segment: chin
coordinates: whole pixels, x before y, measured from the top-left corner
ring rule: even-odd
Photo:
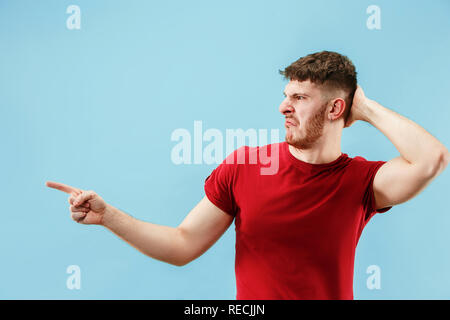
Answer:
[[[293,137],[286,136],[285,139],[286,143],[295,147],[296,145],[296,141],[293,139],[291,138]]]

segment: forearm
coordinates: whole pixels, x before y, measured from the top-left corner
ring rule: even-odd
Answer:
[[[425,171],[431,174],[435,173],[444,163],[448,162],[448,151],[445,146],[423,128],[414,122],[391,110],[384,107],[375,101],[368,99],[364,113],[364,120],[370,123],[383,133],[393,144],[405,160],[417,166],[421,167]]]
[[[110,205],[108,205],[104,215],[102,225],[144,254],[152,258],[168,263],[179,266],[183,265],[183,251],[180,245],[181,241],[180,235],[178,229],[171,227],[154,224],[138,220],[133,217]]]

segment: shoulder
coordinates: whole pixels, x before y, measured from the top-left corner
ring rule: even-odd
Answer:
[[[240,147],[236,149],[232,152],[228,154],[223,163],[230,164],[239,164],[243,165],[254,164],[258,164],[261,160],[265,162],[267,157],[271,157],[278,156],[279,151],[281,148],[281,143],[274,143],[261,146],[253,146],[255,147],[245,145]]]
[[[356,156],[352,158],[350,156],[349,159],[350,159],[349,163],[356,167],[361,168],[369,168],[371,167],[378,166],[381,164],[383,164],[387,161],[379,160],[367,160],[365,157],[361,156]]]
[[[386,163],[386,161],[380,160],[368,160],[362,156],[357,156],[348,159],[351,159],[348,164],[347,168],[352,176],[356,179],[365,181],[369,180],[371,182],[376,174],[378,170],[382,166]]]

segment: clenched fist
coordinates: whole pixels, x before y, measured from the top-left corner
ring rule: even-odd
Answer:
[[[94,224],[103,225],[103,219],[107,206],[106,202],[97,194],[93,191],[87,191],[76,188],[57,182],[47,181],[46,186],[62,191],[70,195],[68,199],[70,206],[71,216],[74,221],[84,224]]]

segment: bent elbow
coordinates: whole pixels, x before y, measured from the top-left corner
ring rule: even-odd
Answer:
[[[182,267],[188,264],[190,262],[188,261],[180,261],[172,263],[174,266]]]
[[[450,155],[449,151],[445,149],[441,154],[439,158],[438,164],[437,164],[434,172],[434,176],[440,175],[446,168],[448,165],[450,161]]]
[[[446,168],[450,161],[450,152],[446,149],[443,156],[443,163],[444,169]]]
[[[175,265],[181,267],[187,265],[191,262],[195,260],[196,260],[197,256],[196,256],[189,255],[182,257],[173,263]]]

